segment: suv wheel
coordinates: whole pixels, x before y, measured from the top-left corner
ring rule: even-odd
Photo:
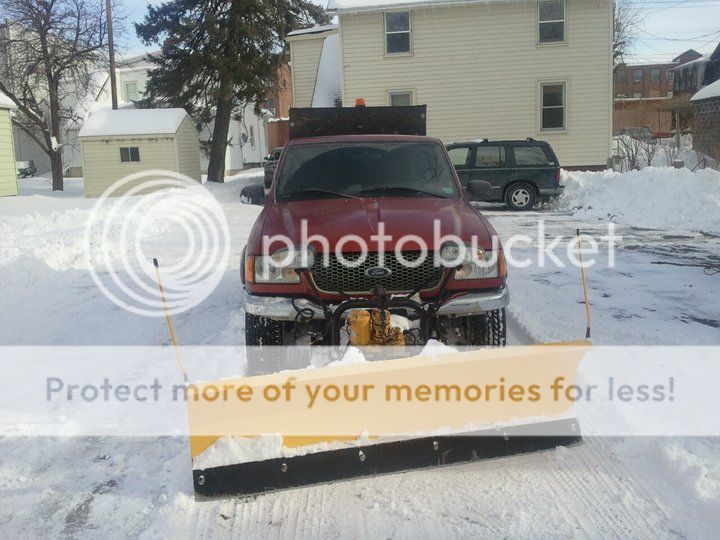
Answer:
[[[527,210],[533,207],[537,200],[537,195],[533,186],[525,182],[520,182],[510,186],[505,193],[505,201],[508,207],[513,210]]]
[[[484,314],[467,317],[468,323],[468,345],[476,345],[505,346],[507,329],[505,308],[490,311]]]

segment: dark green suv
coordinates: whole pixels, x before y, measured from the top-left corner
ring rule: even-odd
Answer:
[[[464,190],[470,181],[484,181],[490,184],[487,194],[482,200],[504,202],[513,210],[526,210],[532,208],[538,200],[544,200],[562,193],[564,186],[560,186],[560,165],[556,156],[548,143],[531,139],[510,141],[491,141],[485,139],[478,141],[455,142],[446,146]]]

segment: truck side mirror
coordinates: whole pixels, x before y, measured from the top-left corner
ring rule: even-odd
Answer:
[[[244,187],[241,191],[240,195],[242,203],[246,204],[250,204],[263,206],[265,203],[265,193],[263,185],[254,184]]]
[[[490,193],[491,189],[491,184],[486,181],[477,180],[473,180],[468,182],[467,187],[474,200],[483,200],[487,199]]]

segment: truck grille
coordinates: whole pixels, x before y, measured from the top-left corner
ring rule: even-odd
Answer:
[[[377,253],[368,253],[367,258],[360,266],[354,268],[343,265],[333,253],[329,257],[329,265],[325,266],[322,254],[317,255],[312,271],[314,282],[318,289],[325,292],[366,293],[372,292],[375,284],[382,284],[388,292],[410,292],[419,288],[423,290],[433,289],[439,285],[443,274],[443,267],[434,267],[434,258],[432,253],[428,253],[426,258],[417,268],[407,267],[398,260],[394,252],[386,252],[383,267],[390,270],[390,275],[380,278],[367,277],[365,273],[367,269],[380,266]],[[420,258],[421,252],[415,251],[402,252],[406,261],[415,261]],[[349,261],[356,261],[360,259],[360,253],[344,253],[344,258]]]

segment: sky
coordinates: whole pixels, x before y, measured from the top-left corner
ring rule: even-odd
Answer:
[[[631,52],[625,60],[629,63],[648,63],[669,61],[687,49],[694,49],[704,54],[710,54],[720,41],[720,0],[628,0],[641,11],[641,21],[635,27],[635,38]],[[122,41],[127,57],[147,50],[136,37],[131,23],[141,21],[144,17],[148,0],[121,0],[128,18],[128,28],[127,35]],[[317,4],[325,2],[317,0]]]

